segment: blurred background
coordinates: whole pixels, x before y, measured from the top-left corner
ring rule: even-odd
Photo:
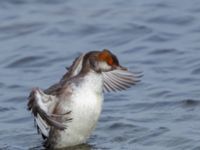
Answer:
[[[120,150],[124,149],[131,150],[200,150],[200,0],[107,0],[95,1],[91,0],[81,1],[59,0],[1,0],[0,3],[0,149],[5,150],[38,150],[43,149],[41,136],[37,134],[31,114],[26,110],[27,98],[30,92],[33,87],[40,87],[44,89],[58,81],[66,71],[65,67],[70,65],[76,56],[81,53],[93,50],[100,50],[107,48],[117,55],[122,65],[129,67],[132,71],[143,71],[143,76],[140,83],[126,91],[106,94],[102,114],[96,130],[88,141],[86,145],[77,149],[90,150],[111,150],[109,149]]]

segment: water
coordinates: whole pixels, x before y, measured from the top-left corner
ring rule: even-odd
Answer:
[[[33,120],[30,114],[26,109],[27,97],[33,87],[40,87],[44,89],[57,81],[66,72],[65,67],[71,64],[74,58],[82,52],[91,50],[107,48],[114,52],[119,58],[121,63],[126,66],[135,71],[142,71],[144,76],[139,84],[126,91],[117,93],[106,94],[102,115],[95,131],[87,143],[80,148],[72,148],[87,150],[113,149],[118,150],[124,149],[133,150],[200,150],[200,144],[200,42],[200,0],[195,0],[191,1],[185,0],[147,0],[117,0],[95,1],[89,0],[85,1],[51,0],[1,0],[0,5],[0,100],[0,149],[11,150],[37,150],[42,149],[42,139],[37,133],[34,127]]]

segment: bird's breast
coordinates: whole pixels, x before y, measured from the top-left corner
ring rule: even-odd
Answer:
[[[76,140],[84,141],[89,137],[92,131],[95,127],[100,115],[102,107],[103,97],[103,91],[102,93],[103,83],[101,77],[102,76],[98,76],[93,78],[90,77],[88,80],[87,76],[84,81],[78,86],[74,88],[73,93],[71,97],[71,115],[70,113],[72,120],[69,124],[67,124],[68,127],[66,131],[68,136],[70,136],[70,140],[78,141]]]

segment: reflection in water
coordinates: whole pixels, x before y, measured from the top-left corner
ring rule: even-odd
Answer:
[[[81,144],[83,145],[73,146],[75,147],[71,147],[59,149],[56,150],[92,150],[92,146],[88,144]],[[29,148],[29,150],[41,150],[41,146],[36,146],[38,147]],[[42,148],[42,150],[50,150],[48,149]]]
[[[60,149],[58,150],[91,150],[92,148],[93,147],[88,144],[81,144],[83,145],[75,146],[70,148],[66,148]]]

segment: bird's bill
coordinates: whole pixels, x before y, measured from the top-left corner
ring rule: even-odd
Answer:
[[[122,70],[127,71],[128,69],[127,68],[120,65],[115,67],[117,68],[115,69],[120,70]]]

